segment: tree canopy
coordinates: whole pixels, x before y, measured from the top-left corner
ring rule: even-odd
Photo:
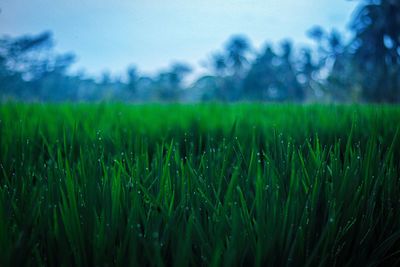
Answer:
[[[81,74],[74,74],[69,71],[71,66],[76,61],[73,53],[59,54],[54,52],[53,34],[51,32],[15,37],[3,36],[0,40],[0,100],[51,101],[98,101],[107,99],[125,101],[201,101],[205,100],[234,101],[248,100],[253,101],[325,101],[400,102],[400,2],[396,0],[365,0],[360,2],[350,22],[351,38],[345,38],[342,33],[334,29],[324,29],[318,26],[312,27],[307,34],[315,45],[301,47],[287,39],[278,44],[267,43],[260,51],[255,50],[249,39],[243,35],[232,36],[221,50],[212,54],[207,64],[210,73],[199,77],[187,79],[194,68],[183,62],[177,62],[152,76],[144,76],[134,64],[127,68],[125,78],[114,77],[105,71],[100,81]]]

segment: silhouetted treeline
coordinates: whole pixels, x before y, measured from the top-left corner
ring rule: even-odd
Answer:
[[[317,26],[308,31],[308,36],[314,41],[314,45],[309,47],[298,47],[287,39],[278,44],[268,44],[260,51],[256,51],[245,36],[233,36],[220,52],[215,53],[206,63],[210,74],[198,78],[192,83],[183,82],[192,69],[186,63],[175,63],[167,70],[150,77],[144,76],[134,67],[128,68],[124,82],[105,73],[100,81],[77,74],[72,74],[68,71],[76,57],[72,54],[55,54],[52,33],[46,32],[35,36],[7,37],[0,38],[0,100],[49,101],[94,101],[111,100],[141,102],[150,101],[298,101],[327,101],[400,102],[400,2],[396,0],[363,0],[359,5],[350,22],[351,38],[344,38],[342,34],[336,30],[327,31]]]

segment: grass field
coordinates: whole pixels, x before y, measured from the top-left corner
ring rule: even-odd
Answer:
[[[71,104],[11,104],[0,105],[0,266],[253,266],[355,266],[400,265],[400,106],[319,106],[242,104],[177,105]]]

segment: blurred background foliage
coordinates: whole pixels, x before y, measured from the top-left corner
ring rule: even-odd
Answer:
[[[150,77],[141,75],[137,67],[133,65],[126,70],[126,79],[116,78],[105,72],[100,80],[88,77],[81,73],[72,74],[69,70],[76,58],[74,54],[57,54],[54,50],[53,34],[49,32],[33,35],[15,37],[3,36],[0,40],[0,100],[39,101],[106,101],[152,102],[161,101],[176,102],[223,101],[258,101],[269,102],[273,101],[310,102],[378,102],[395,103],[400,101],[400,2],[396,0],[365,0],[360,2],[350,21],[351,38],[345,38],[342,33],[334,29],[328,30],[316,26],[309,30],[308,35],[315,43],[307,47],[300,47],[288,40],[284,40],[279,44],[267,44],[260,51],[256,51],[245,35],[232,36],[221,51],[215,53],[205,63],[210,73],[188,81],[187,77],[192,72],[192,67],[182,62],[173,63],[170,68]]]

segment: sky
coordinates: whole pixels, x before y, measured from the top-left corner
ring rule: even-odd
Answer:
[[[167,68],[172,62],[187,62],[199,72],[204,62],[215,52],[222,49],[230,36],[237,34],[245,34],[256,49],[260,48],[267,42],[278,42],[283,39],[289,38],[299,45],[308,43],[306,31],[316,24],[328,29],[336,28],[344,32],[358,1],[334,0],[187,0],[39,0],[0,0],[0,35],[18,36],[24,34],[35,34],[48,30],[53,31],[57,52],[72,52],[77,55],[76,70],[83,69],[90,75],[98,75],[107,70],[116,75],[124,72],[129,65],[136,65],[142,73],[154,73],[158,70]]]

